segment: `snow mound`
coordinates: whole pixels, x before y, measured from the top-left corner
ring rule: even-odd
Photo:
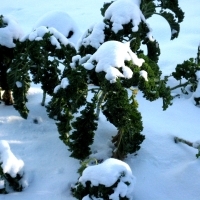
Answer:
[[[1,166],[3,170],[4,173],[8,173],[13,178],[15,178],[17,175],[18,174],[22,175],[23,171],[24,163],[22,160],[17,159],[13,153],[12,152],[8,143],[4,140],[0,140],[0,163],[2,163]]]
[[[11,17],[3,16],[3,22],[5,25],[5,27],[0,27],[0,45],[5,46],[9,48],[14,48],[16,46],[14,42],[12,41],[19,39],[23,36],[23,32],[21,28],[17,22]]]
[[[43,15],[36,23],[34,27],[34,29],[35,29],[41,26],[52,27],[54,28],[61,33],[73,43],[76,45],[77,42],[81,35],[81,33],[76,23],[66,12],[60,11],[52,11]]]

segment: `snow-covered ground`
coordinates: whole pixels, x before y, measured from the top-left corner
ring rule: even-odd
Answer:
[[[144,100],[140,92],[137,97],[139,104],[139,109],[142,114],[144,128],[143,133],[146,137],[139,150],[136,155],[129,155],[125,161],[129,165],[136,180],[133,197],[134,200],[198,200],[200,197],[200,166],[200,160],[195,157],[197,150],[183,144],[175,144],[173,138],[177,136],[184,138],[192,142],[200,139],[199,128],[200,120],[199,116],[200,108],[195,106],[191,96],[178,98],[175,99],[173,105],[165,111],[162,110],[162,100],[151,102]],[[4,195],[0,195],[0,199],[5,200],[16,200],[20,199],[35,200],[74,200],[70,193],[70,185],[77,181],[78,177],[77,171],[79,167],[79,161],[69,157],[70,153],[67,148],[59,138],[55,121],[48,118],[45,108],[40,105],[42,98],[42,92],[39,85],[32,85],[29,91],[28,97],[29,101],[27,105],[30,110],[29,116],[27,120],[21,118],[18,112],[11,106],[5,106],[2,102],[0,105],[0,140],[4,140],[8,143],[13,154],[20,160],[24,161],[24,168],[25,176],[28,186],[23,192]],[[199,25],[200,16],[199,12],[200,2],[197,0],[180,0],[180,6],[185,13],[185,18],[181,26],[180,36],[176,39],[170,42],[170,29],[166,21],[157,16],[147,21],[153,30],[153,34],[160,44],[161,52],[159,63],[164,74],[169,74],[175,67],[177,63],[181,63],[185,60],[191,57],[196,57],[198,47],[200,39],[200,29]],[[41,2],[34,0],[8,0],[1,3],[0,10],[0,14],[5,15],[11,15],[16,19],[23,29],[25,34],[29,33],[43,14],[54,10],[67,12],[77,24],[78,27],[82,33],[95,22],[101,20],[100,8],[102,7],[104,0],[95,1],[91,0],[81,0],[76,2],[68,0],[46,1]],[[94,143],[93,150],[97,148],[104,151],[108,144],[108,136],[112,135],[116,131],[114,127],[110,125],[102,115],[100,115],[99,126]],[[38,123],[33,123],[36,119]]]

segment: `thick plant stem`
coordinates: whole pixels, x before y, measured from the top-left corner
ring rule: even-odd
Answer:
[[[181,142],[188,145],[189,146],[193,147],[193,143],[186,140],[178,137],[174,137],[175,144],[176,143]]]
[[[188,82],[187,82],[183,84],[180,84],[169,89],[171,90],[171,91],[181,87],[184,87],[188,85],[190,83]]]
[[[45,104],[46,96],[46,92],[43,91],[43,96],[41,104],[43,107]]]
[[[124,132],[123,128],[119,130],[116,136],[113,137],[112,141],[113,145],[114,143],[116,147],[117,146],[115,150],[114,149],[113,153],[112,157],[117,159],[122,160],[126,157],[125,156],[123,153],[123,148],[122,139]]]
[[[190,142],[184,139],[178,137],[174,137],[175,144],[176,143],[181,142],[188,145],[188,146],[192,147],[196,149],[198,149],[198,153],[196,155],[197,158],[200,157],[200,141],[192,142]]]
[[[98,92],[100,93],[98,100],[96,112],[97,117],[99,118],[99,116],[101,108],[102,103],[104,100],[106,96],[106,91],[102,91]]]
[[[12,91],[10,90],[5,90],[2,96],[2,100],[4,101],[5,105],[13,105]]]

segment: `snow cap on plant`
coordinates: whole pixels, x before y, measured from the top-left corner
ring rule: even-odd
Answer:
[[[91,26],[88,31],[92,33],[88,35],[88,32],[84,33],[81,40],[80,39],[81,44],[79,44],[79,46],[82,45],[86,46],[90,45],[95,48],[98,49],[99,46],[104,42],[105,38],[104,31],[106,24],[104,22],[100,22],[96,24]]]
[[[133,27],[132,28],[132,32],[137,32],[139,28],[140,23],[143,22],[145,23],[149,30],[146,36],[150,41],[154,41],[152,34],[152,30],[146,22],[146,20],[142,12],[139,7],[140,1],[136,2],[132,0],[117,0],[112,3],[107,9],[104,16],[104,20],[98,23],[91,26],[83,35],[79,42],[78,47],[80,48],[82,44],[85,47],[90,45],[96,49],[98,49],[101,44],[107,40],[105,30],[109,29],[109,25],[104,21],[109,20],[112,24],[112,31],[116,34],[121,30],[123,30],[123,25],[125,25],[131,22]]]
[[[68,78],[64,78],[60,81],[62,82],[54,88],[54,93],[58,93],[56,92],[61,88],[65,89],[69,84],[69,79]]]
[[[81,177],[79,178],[79,182],[84,186],[82,187],[86,187],[88,181],[91,182],[90,188],[91,187],[99,187],[103,185],[107,188],[113,187],[112,189],[113,193],[109,194],[106,194],[106,190],[102,190],[97,193],[99,194],[89,194],[84,196],[83,199],[89,196],[95,196],[96,198],[101,197],[106,197],[112,200],[120,199],[125,197],[126,198],[131,200],[134,192],[134,188],[136,180],[136,179],[133,175],[129,165],[122,161],[113,158],[109,158],[102,163],[100,164],[87,167],[83,172]],[[101,192],[105,194],[100,194]],[[93,191],[91,190],[86,190],[89,191]]]
[[[17,159],[13,153],[12,152],[8,143],[4,140],[0,140],[0,163],[2,163],[1,166],[3,170],[3,173],[7,173],[10,174],[11,177],[15,178],[17,175],[18,174],[22,175],[23,173],[24,162],[21,160]]]
[[[23,36],[23,32],[21,28],[14,18],[13,19],[10,15],[9,17],[5,16],[0,16],[0,21],[2,18],[3,26],[0,23],[0,45],[5,46],[9,48],[11,48],[15,47],[14,39],[15,40],[19,39]]]
[[[57,49],[61,49],[61,44],[65,45],[65,46],[69,44],[73,47],[74,47],[74,44],[73,44],[61,33],[54,28],[53,27],[49,28],[48,28],[44,26],[41,26],[37,28],[29,34],[23,37],[20,41],[23,42],[27,39],[31,41],[38,41],[43,40],[43,36],[47,33],[50,33],[51,35],[50,40],[52,45],[56,46]]]
[[[81,32],[78,27],[78,26],[74,20],[65,12],[61,11],[52,11],[45,14],[38,20],[34,26],[34,30],[35,29],[41,26],[45,26],[51,28],[51,27],[55,28],[58,32],[62,33],[65,37],[69,39],[69,41],[75,44],[75,46],[81,34]]]
[[[103,71],[106,73],[105,78],[111,82],[109,83],[114,83],[118,77],[121,77],[129,79],[132,78],[133,73],[131,69],[129,67],[125,66],[125,61],[129,61],[132,60],[133,64],[137,65],[137,66],[141,67],[144,61],[143,59],[138,58],[136,54],[132,52],[130,48],[129,43],[123,43],[116,41],[108,41],[104,43],[103,43],[96,52],[92,55],[88,61],[84,64],[83,65],[86,69],[91,70],[95,67],[93,63],[95,60],[97,63],[95,70],[97,73]],[[118,68],[122,68],[122,73],[117,69]]]
[[[114,2],[108,7],[108,8],[105,13],[105,18],[109,20],[113,23],[112,28],[112,30],[116,33],[120,30],[124,29],[123,28],[122,24],[127,24],[131,21],[133,26],[132,30],[133,32],[137,32],[139,28],[139,24],[143,21],[145,24],[146,22],[146,20],[139,7],[140,2],[135,2],[132,0],[118,0]],[[150,40],[153,40],[151,33],[149,32],[147,35]],[[149,26],[149,30],[151,30]]]

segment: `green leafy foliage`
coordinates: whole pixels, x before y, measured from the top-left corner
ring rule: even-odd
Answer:
[[[51,43],[51,37],[53,34],[49,32],[46,32],[41,40],[29,40],[29,38],[23,41],[16,41],[16,47],[14,51],[15,57],[11,64],[9,74],[8,72],[10,86],[13,90],[13,94],[15,102],[14,106],[20,113],[23,118],[27,118],[29,110],[26,106],[27,98],[27,93],[30,87],[30,83],[34,82],[35,84],[40,83],[44,93],[52,96],[54,88],[59,84],[61,71],[59,68],[60,60],[62,60],[65,65],[69,63],[69,59],[75,52],[75,48],[69,44],[67,45],[60,44],[60,48],[59,48]],[[44,104],[44,102],[41,103]]]
[[[185,91],[186,86],[190,85],[190,91],[193,92],[196,90],[198,83],[198,79],[196,75],[196,72],[200,70],[200,66],[192,58],[190,59],[185,61],[181,64],[178,64],[175,69],[175,72],[172,73],[172,75],[176,80],[180,81],[180,84],[177,86],[173,88],[171,88],[171,90],[175,89],[179,87],[181,87],[183,92]],[[183,82],[184,80],[184,84]]]
[[[77,117],[75,122],[72,122],[72,126],[74,131],[69,136],[69,140],[68,144],[70,149],[72,152],[71,156],[78,159],[82,160],[86,158],[91,154],[90,147],[89,147],[93,142],[94,132],[97,128],[97,117],[95,111],[96,105],[96,101],[97,99],[95,95],[95,100],[92,101],[92,104],[91,102],[87,102],[86,107],[81,111],[80,112],[81,116]]]
[[[184,13],[179,6],[178,1],[179,0],[162,0],[158,1],[154,0],[142,0],[140,6],[141,10],[145,17],[147,19],[151,17],[155,14],[159,15],[166,19],[166,20],[169,24],[171,29],[171,39],[177,38],[180,30],[180,26],[179,23],[181,23],[183,21],[184,17]],[[104,5],[102,9],[101,7],[101,12],[103,16],[104,16],[106,9],[115,1],[113,1],[109,3],[104,3]]]
[[[10,48],[0,45],[0,87],[4,90],[9,90],[8,80],[7,79],[7,71],[9,68],[11,63],[14,56],[13,52],[13,48]]]
[[[109,187],[107,187],[104,185],[100,184],[97,186],[92,186],[90,181],[86,182],[86,186],[84,186],[80,183],[78,184],[73,188],[72,189],[72,193],[75,198],[79,200],[82,200],[85,196],[89,195],[89,197],[91,200],[95,198],[100,198],[105,200],[109,200],[110,199],[109,196],[113,193],[113,189],[118,185],[119,179],[116,183]],[[119,199],[120,200],[129,200],[129,198],[120,196]]]
[[[101,11],[104,18],[102,22],[87,30],[83,36],[77,51],[72,46],[60,44],[60,49],[51,44],[52,31],[46,32],[40,40],[30,40],[27,38],[22,42],[18,42],[15,50],[16,54],[9,73],[10,80],[14,95],[15,103],[15,108],[19,110],[21,114],[25,119],[28,115],[28,108],[26,107],[27,97],[27,92],[30,86],[31,81],[35,83],[41,83],[43,91],[52,97],[47,106],[47,111],[50,117],[56,120],[57,125],[60,138],[69,148],[71,152],[71,156],[81,160],[87,159],[90,155],[90,146],[93,142],[93,138],[98,124],[98,119],[100,111],[104,114],[108,121],[117,128],[117,132],[112,141],[114,145],[113,153],[113,157],[123,159],[130,153],[133,153],[140,149],[140,145],[143,141],[145,136],[141,134],[143,129],[141,113],[138,110],[138,103],[135,98],[136,94],[135,90],[140,90],[147,100],[153,101],[159,98],[163,99],[163,110],[172,104],[172,98],[170,93],[170,89],[167,85],[167,78],[162,79],[158,63],[160,52],[159,45],[157,41],[148,36],[150,31],[148,24],[142,20],[136,28],[131,19],[122,25],[121,29],[117,31],[113,31],[113,20],[104,17],[106,10],[115,2],[105,3]],[[110,83],[105,77],[105,71],[96,73],[95,68],[98,64],[99,60],[94,60],[92,64],[94,68],[90,70],[85,69],[84,65],[93,53],[94,54],[102,44],[111,41],[130,42],[130,48],[139,58],[143,58],[145,62],[140,68],[131,61],[124,60],[126,66],[133,72],[133,76],[127,79],[117,78],[115,83]],[[169,22],[172,33],[172,39],[178,36],[179,30],[179,25],[184,16],[182,11],[179,7],[177,0],[173,5],[171,1],[164,1],[142,0],[140,6],[141,10],[146,18],[150,17],[154,14],[158,14],[162,16]],[[95,45],[91,42],[97,28],[101,27],[102,37]],[[147,55],[144,54],[141,48],[142,43],[147,46]],[[58,67],[60,63],[65,67],[62,72]],[[144,71],[147,75],[147,80],[141,75]],[[92,87],[87,85],[92,83]],[[118,70],[122,73],[122,69]]]
[[[180,23],[183,21],[184,17],[184,13],[179,6],[178,0],[158,0],[160,1],[152,0],[142,0],[140,6],[143,13],[146,19],[150,17],[154,14],[160,15],[161,16],[166,19],[167,23],[168,22],[171,29],[171,39],[177,38],[180,31]]]
[[[106,117],[112,124],[118,128],[118,132],[116,136],[112,140],[115,146],[113,153],[113,157],[123,160],[127,154],[135,152],[140,149],[140,145],[144,139],[144,136],[139,133],[143,130],[140,112],[137,111],[137,103],[136,103],[133,95],[129,98],[127,90],[123,87],[119,81],[113,84],[108,84],[107,92],[102,109],[103,113]]]
[[[133,76],[129,79],[118,78],[116,83],[111,83],[105,79],[105,72],[96,73],[95,67],[91,70],[84,70],[82,65],[89,59],[88,54],[94,54],[98,48],[91,43],[84,42],[95,32],[95,26],[87,30],[80,44],[77,54],[79,58],[72,62],[73,67],[68,66],[62,76],[68,79],[70,84],[64,89],[60,89],[53,97],[48,107],[49,116],[54,117],[58,120],[57,124],[61,139],[68,145],[73,157],[78,158],[82,160],[87,159],[90,153],[89,145],[93,143],[94,131],[96,130],[97,122],[94,113],[94,108],[97,107],[96,115],[99,116],[100,110],[105,115],[108,121],[116,127],[118,131],[112,140],[115,147],[113,150],[113,157],[121,159],[124,159],[128,153],[133,153],[140,149],[140,145],[143,141],[145,136],[141,134],[143,128],[141,115],[137,109],[138,104],[135,98],[135,93],[130,94],[129,89],[133,87],[137,88],[143,92],[145,98],[151,101],[161,98],[163,99],[163,110],[167,109],[168,106],[172,104],[172,98],[170,92],[170,88],[166,86],[167,80],[161,80],[161,72],[157,63],[160,54],[160,50],[157,41],[151,41],[147,36],[150,30],[148,26],[143,22],[140,23],[136,32],[132,31],[133,25],[131,21],[125,24],[122,24],[123,28],[117,32],[112,31],[113,23],[110,19],[104,18],[103,22],[98,25],[102,27],[102,34],[104,34],[104,41],[99,43],[99,45],[107,41],[113,40],[122,42],[131,40],[130,45],[131,50],[137,53],[137,55],[146,61],[140,68],[132,63],[132,61],[125,61],[126,65],[133,71]],[[149,6],[148,16],[151,16],[155,11],[155,5],[153,1],[148,1],[148,5],[143,1],[141,5]],[[114,2],[109,3],[105,3],[101,10],[103,17],[107,8]],[[142,43],[147,46],[147,55],[145,56],[140,48]],[[148,82],[140,75],[141,71],[147,72],[148,76]],[[89,83],[95,85],[97,89],[88,90],[87,85]],[[93,98],[91,104],[86,99],[88,95],[92,95],[91,91],[93,91]],[[99,62],[94,60],[93,65],[96,66]],[[89,105],[93,107],[91,112],[88,107]],[[92,125],[88,126],[86,122],[90,122]],[[84,109],[80,112],[81,105]],[[78,112],[78,117],[73,116]],[[83,153],[83,148],[86,153]]]
[[[9,68],[13,58],[14,58],[13,49],[14,48],[9,48],[0,44],[0,88],[3,90],[5,90],[2,100],[4,101],[5,105],[12,105],[13,103],[12,95],[11,94],[9,84],[7,79],[8,79],[7,75],[7,71]],[[0,15],[0,28],[4,28],[8,25],[7,24],[4,19],[3,15]],[[0,94],[0,98],[1,100],[1,96]]]
[[[138,84],[138,88],[143,92],[144,96],[147,100],[153,101],[159,98],[162,98],[163,100],[163,109],[166,110],[170,104],[171,105],[172,105],[172,101],[173,99],[171,95],[171,92],[170,87],[167,86],[167,79],[161,79],[161,72],[159,69],[158,65],[146,56],[142,55],[140,55],[145,61],[145,62],[141,68],[141,70],[145,70],[148,74],[148,81],[145,81],[144,78],[141,77]]]
[[[5,105],[11,105],[13,104],[13,100],[10,88],[8,79],[7,72],[9,68],[14,56],[13,51],[14,51],[13,48],[9,48],[5,46],[0,45],[0,86],[1,90],[4,90],[4,92],[2,96],[2,100],[3,100]],[[0,95],[0,100],[1,98],[1,93]]]
[[[75,118],[75,114],[79,112],[79,109],[83,106],[87,104],[88,106],[87,108],[89,113],[89,110],[92,118],[92,105],[88,102],[87,101],[87,93],[88,89],[87,82],[87,77],[86,70],[78,65],[77,65],[75,69],[69,67],[64,70],[62,77],[63,78],[67,76],[68,82],[69,80],[69,84],[67,87],[63,88],[58,86],[59,87],[57,91],[55,91],[51,100],[47,106],[47,111],[50,117],[56,120],[57,121],[57,125],[60,136],[60,138],[65,144],[70,146],[70,151],[72,151],[72,147],[76,148],[69,139],[71,134],[70,132],[73,128],[71,123],[74,119]],[[86,118],[87,118],[87,110],[86,113],[83,113]],[[79,129],[76,124],[73,124],[73,126],[78,128]],[[76,157],[83,157],[82,155],[78,156],[76,153]],[[79,153],[84,154],[84,151]],[[88,143],[83,144],[87,146]],[[93,120],[95,119],[93,115]],[[81,121],[81,118],[78,119]],[[87,141],[90,143],[90,140]],[[84,128],[83,131],[84,133]]]

